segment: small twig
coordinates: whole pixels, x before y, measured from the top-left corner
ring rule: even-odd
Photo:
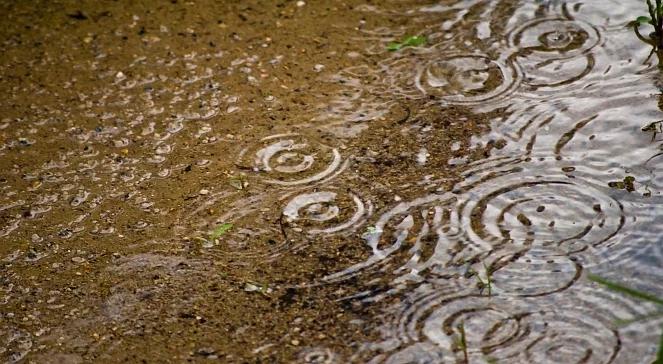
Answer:
[[[404,106],[406,112],[405,116],[398,120],[397,123],[397,124],[401,124],[407,121],[411,116],[411,110],[409,106]]]
[[[282,214],[281,214],[278,221],[279,223],[280,229],[283,236],[286,241],[288,240],[288,237],[284,226],[283,219],[284,215]]]
[[[254,171],[254,167],[244,166],[237,163],[234,163],[234,166],[239,169],[241,170],[245,170]]]
[[[651,0],[647,0],[648,9],[652,23],[652,25],[656,28],[658,23],[657,20],[656,13],[653,6],[651,2]],[[656,29],[655,30],[658,36],[658,29]]]
[[[486,272],[487,288],[488,292],[488,296],[491,297],[492,295],[492,285],[493,281],[492,276],[492,268],[487,266],[486,265],[484,262],[484,268]]]
[[[637,25],[634,28],[636,36],[637,36],[639,40],[652,46],[652,50],[647,58],[645,62],[649,60],[654,53],[656,53],[657,43],[650,38],[651,37],[646,37],[641,34]]]
[[[460,340],[459,344],[461,349],[462,349],[464,358],[464,364],[469,364],[469,358],[467,344],[466,334],[464,325],[464,321],[457,325],[457,329],[459,330],[460,336]]]

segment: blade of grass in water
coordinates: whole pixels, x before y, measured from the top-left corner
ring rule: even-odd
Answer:
[[[632,297],[636,298],[661,305],[663,305],[663,299],[658,298],[650,294],[643,292],[624,286],[620,284],[609,281],[601,277],[594,275],[588,275],[588,279],[592,281],[603,285],[609,289],[618,292],[628,295]]]
[[[663,305],[663,299],[658,298],[650,294],[633,289],[614,282],[609,281],[596,275],[588,274],[588,279],[604,286],[611,290],[628,295],[632,297],[661,305]],[[660,338],[659,347],[656,360],[651,364],[663,364],[663,332]],[[652,314],[650,318],[658,316],[661,312]]]
[[[397,42],[391,43],[387,46],[387,50],[394,52],[406,47],[418,47],[426,44],[427,40],[426,36],[410,36],[405,39],[401,42]]]
[[[210,234],[210,239],[212,240],[216,240],[230,230],[233,226],[233,224],[229,223],[225,223],[216,227],[214,231]]]

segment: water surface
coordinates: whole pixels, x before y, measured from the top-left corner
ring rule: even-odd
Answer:
[[[662,136],[646,126],[663,119],[660,107],[661,81],[657,55],[626,25],[646,10],[642,1],[550,1],[410,0],[373,2],[181,1],[140,3],[3,2],[0,38],[0,279],[0,357],[6,362],[178,362],[182,361],[344,363],[652,363],[659,340],[662,320],[633,320],[657,309],[588,281],[588,271],[662,297],[663,281],[660,207],[663,185],[659,172]],[[426,35],[426,45],[389,52],[386,45],[413,35]]]

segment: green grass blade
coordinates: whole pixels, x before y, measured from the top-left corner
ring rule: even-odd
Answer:
[[[630,296],[636,298],[661,305],[663,305],[663,299],[661,299],[645,292],[643,292],[624,286],[620,284],[609,281],[601,277],[595,275],[589,274],[588,279],[592,281],[600,284],[606,287],[611,290],[625,294]]]
[[[210,238],[211,240],[215,240],[222,236],[231,229],[232,229],[233,225],[233,224],[229,223],[225,223],[216,227],[212,233],[210,234]]]
[[[392,51],[397,51],[401,49],[402,48],[402,44],[398,43],[391,43],[387,46],[387,50]]]
[[[403,42],[405,46],[417,47],[423,45],[427,42],[427,38],[423,36],[412,36],[408,38]]]
[[[658,24],[656,12],[653,5],[652,6],[651,0],[647,0],[647,3],[650,16],[652,20],[652,24],[656,27],[657,22]]]
[[[635,21],[638,25],[653,24],[652,19],[646,16],[638,16]]]
[[[397,51],[403,48],[408,47],[418,47],[426,44],[428,40],[425,36],[411,36],[404,39],[401,43],[393,42],[387,45],[387,50],[392,51]]]
[[[657,356],[657,358],[654,364],[663,364],[663,332],[662,332],[659,345],[659,350]]]
[[[649,12],[652,19],[655,19],[655,14],[656,14],[654,10],[654,6],[652,5],[651,0],[646,0],[648,7]]]

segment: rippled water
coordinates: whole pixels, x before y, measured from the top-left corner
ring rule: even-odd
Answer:
[[[662,290],[660,270],[661,251],[657,201],[662,193],[654,183],[660,143],[639,129],[659,118],[657,71],[644,46],[628,39],[634,34],[624,25],[641,3],[525,2],[503,12],[508,3],[462,2],[413,9],[411,16],[421,22],[434,19],[434,13],[459,13],[460,20],[446,22],[435,46],[400,57],[388,58],[375,72],[385,84],[374,87],[379,91],[432,99],[445,104],[472,104],[482,109],[505,108],[504,115],[480,141],[506,140],[506,147],[493,151],[489,158],[466,166],[464,181],[451,190],[401,203],[373,220],[378,232],[366,239],[374,254],[366,261],[349,268],[341,274],[357,274],[390,259],[401,259],[395,281],[412,280],[420,284],[414,292],[400,292],[408,298],[393,308],[394,321],[384,328],[388,340],[367,346],[378,354],[371,362],[400,363],[457,362],[463,359],[458,347],[458,323],[464,322],[470,362],[577,363],[646,362],[654,349],[641,343],[657,341],[644,323],[622,328],[613,324],[617,319],[637,316],[635,303],[605,292],[581,278],[587,269],[659,294]],[[472,281],[447,277],[462,277],[470,268],[485,276],[487,270],[492,271],[493,297],[480,296]],[[611,182],[623,180],[627,176],[635,177],[634,191],[610,189]],[[626,333],[632,330],[643,335],[637,340]],[[481,13],[481,17],[468,19],[471,12]]]
[[[385,77],[389,90],[446,103],[472,104],[482,109],[505,108],[503,120],[495,120],[491,132],[477,140],[506,140],[506,146],[466,168],[464,181],[449,191],[402,203],[375,219],[379,233],[366,240],[375,252],[367,261],[347,269],[354,272],[366,269],[405,251],[409,257],[398,266],[399,278],[418,281],[415,292],[405,291],[406,301],[392,307],[394,320],[385,326],[386,341],[367,346],[378,354],[371,362],[400,363],[456,362],[464,360],[458,345],[458,323],[464,323],[470,362],[575,363],[649,362],[655,347],[642,344],[657,340],[644,323],[620,328],[615,320],[638,316],[636,305],[627,299],[610,294],[581,278],[589,270],[661,295],[660,260],[663,249],[657,222],[660,191],[655,182],[660,142],[640,129],[659,118],[657,70],[645,47],[628,38],[634,35],[625,25],[629,15],[638,12],[639,2],[607,4],[603,2],[523,2],[503,12],[507,2],[462,2],[415,9],[411,15],[421,21],[436,12],[482,13],[467,30],[468,16],[443,24],[440,43],[413,56],[386,60],[378,73],[412,78],[410,83]],[[493,296],[480,295],[471,280],[445,277],[463,277],[470,268],[484,276],[491,270]],[[632,192],[610,188],[611,182],[623,180],[627,175],[636,178]],[[473,34],[459,45],[458,38]],[[628,332],[640,332],[637,340]]]
[[[280,279],[280,284],[294,290],[323,286],[358,287],[337,299],[380,308],[380,314],[363,322],[379,335],[346,354],[324,344],[298,349],[297,360],[308,363],[651,363],[657,348],[662,320],[622,324],[656,309],[593,284],[585,278],[588,271],[663,296],[661,208],[663,193],[661,136],[641,129],[660,118],[661,83],[656,55],[625,25],[645,9],[641,1],[513,1],[447,0],[362,3],[347,11],[375,23],[348,34],[362,49],[335,56],[351,59],[339,71],[316,67],[311,109],[299,119],[278,123],[268,117],[297,100],[286,100],[290,91],[264,91],[284,56],[280,54],[252,55],[253,51],[229,60],[222,50],[178,49],[176,43],[162,51],[136,55],[131,63],[113,60],[113,51],[100,47],[85,65],[54,54],[32,61],[37,69],[51,57],[79,72],[59,73],[61,89],[47,89],[31,83],[9,90],[0,127],[5,141],[0,146],[3,169],[0,203],[1,258],[7,263],[3,304],[19,302],[10,271],[28,275],[34,262],[85,255],[92,260],[105,256],[87,244],[117,244],[139,253],[165,250],[173,239],[201,240],[196,258],[247,265],[279,261],[289,256],[315,256],[316,249],[342,242],[364,251],[328,269]],[[426,111],[456,107],[491,116],[489,127],[462,146],[446,139],[452,150],[438,150],[447,130],[425,118]],[[8,362],[18,361],[35,349],[38,335],[9,325],[2,326]],[[397,136],[399,164],[367,176],[362,168],[375,163],[390,138]],[[62,109],[55,103],[27,103],[32,115],[11,112],[11,104],[36,93],[43,97],[72,99],[77,107]],[[383,44],[414,33],[428,36],[428,46],[387,53]],[[138,254],[133,264],[177,271],[182,261],[154,261]],[[216,227],[227,222],[234,227],[220,239],[207,238]],[[461,171],[457,182],[437,178],[439,171],[447,168]],[[1,68],[6,75],[21,59],[15,54]],[[453,122],[462,130],[469,117],[463,116]],[[465,337],[468,358],[458,345],[461,335]],[[380,120],[395,119],[403,121],[380,127]],[[163,27],[158,37],[169,38],[172,31]],[[467,154],[486,148],[480,159]],[[77,77],[94,79],[77,86]],[[406,115],[395,116],[407,101]],[[479,283],[491,280],[490,291]]]

